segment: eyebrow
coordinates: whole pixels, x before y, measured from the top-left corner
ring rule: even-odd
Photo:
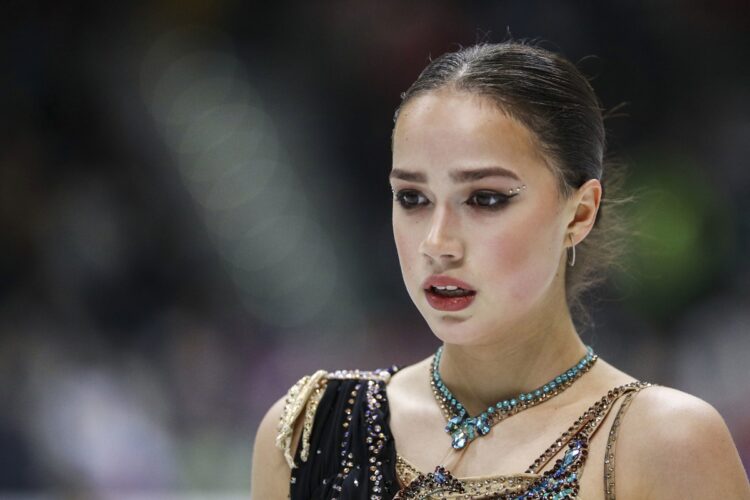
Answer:
[[[520,181],[519,177],[512,171],[499,166],[481,168],[464,170],[454,170],[449,173],[450,178],[457,183],[462,183],[474,181],[490,177],[505,177]],[[389,178],[394,178],[412,182],[423,183],[427,183],[427,177],[425,173],[393,168],[389,175]]]

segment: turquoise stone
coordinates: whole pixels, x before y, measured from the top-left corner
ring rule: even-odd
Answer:
[[[572,494],[573,493],[573,489],[568,488],[557,493],[553,495],[555,496],[549,497],[553,500],[562,500],[568,497],[568,495]]]
[[[445,428],[446,432],[451,433],[457,429],[458,429],[459,425],[461,424],[462,418],[461,416],[455,416],[450,419],[449,419]]]
[[[452,447],[455,449],[461,449],[466,445],[467,441],[467,437],[465,433],[461,430],[456,430],[452,435]]]
[[[488,420],[482,416],[478,418],[477,423],[477,428],[479,432],[481,435],[485,435],[489,433],[490,431],[490,426]]]

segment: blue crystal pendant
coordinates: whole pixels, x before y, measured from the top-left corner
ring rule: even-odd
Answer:
[[[452,448],[459,449],[463,448],[474,439],[479,436],[484,436],[490,432],[491,426],[489,419],[483,414],[476,417],[468,417],[465,413],[461,415],[452,417],[448,422],[446,426],[446,432],[450,433],[452,438]]]

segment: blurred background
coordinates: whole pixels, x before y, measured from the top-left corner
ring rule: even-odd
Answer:
[[[373,368],[410,363],[429,355],[438,346],[403,287],[390,225],[390,132],[399,97],[432,56],[480,41],[539,37],[582,67],[607,109],[626,102],[618,117],[608,120],[610,153],[630,165],[629,188],[640,196],[628,210],[641,236],[633,238],[625,271],[614,274],[591,308],[596,324],[582,335],[602,357],[635,376],[690,392],[712,403],[725,417],[746,465],[750,464],[750,336],[750,167],[750,3],[730,0],[669,2],[547,2],[341,1],[286,3],[163,1],[145,2],[4,2],[2,26],[0,109],[0,495],[21,498],[98,498],[159,495],[241,498],[248,496],[254,432],[263,414],[298,378],[319,368]]]

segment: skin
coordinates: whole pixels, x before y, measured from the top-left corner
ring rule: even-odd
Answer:
[[[416,97],[402,108],[394,131],[392,185],[395,194],[409,194],[405,202],[419,205],[408,210],[394,199],[393,230],[403,278],[410,297],[444,347],[440,370],[444,382],[473,416],[494,402],[542,385],[577,362],[586,352],[570,317],[564,286],[568,245],[582,241],[592,229],[601,198],[601,184],[593,178],[567,198],[560,196],[553,176],[537,146],[534,134],[483,97],[444,89]],[[708,403],[675,389],[657,386],[645,389],[635,397],[621,425],[616,451],[617,496],[622,499],[750,498],[750,486],[724,420]],[[554,398],[495,425],[490,433],[460,451],[453,450],[443,428],[446,422],[430,391],[429,357],[396,373],[388,384],[391,427],[399,454],[425,473],[442,463],[458,478],[523,472],[570,424],[609,389],[636,380],[601,359],[573,385]],[[268,411],[257,434],[252,482],[254,499],[286,498],[291,472],[273,442],[283,403],[281,399]],[[472,306],[454,313],[431,308],[421,287],[424,279],[436,273],[464,280],[478,292]],[[580,498],[604,498],[603,467],[606,439],[618,402],[594,435],[581,483]],[[499,166],[512,172],[515,178],[496,176],[457,183],[451,173]],[[523,185],[527,186],[495,211],[476,205],[493,203],[501,198],[486,192],[503,193]]]

